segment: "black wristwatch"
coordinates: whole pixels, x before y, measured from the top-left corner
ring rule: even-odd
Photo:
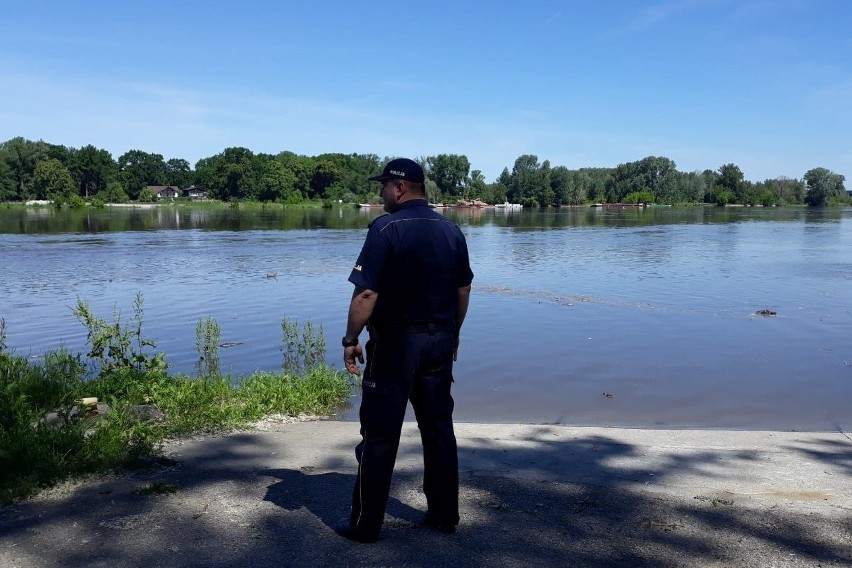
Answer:
[[[357,336],[354,340],[346,340],[348,339],[344,336],[342,339],[342,345],[344,348],[351,347],[355,346],[359,344],[359,340]]]

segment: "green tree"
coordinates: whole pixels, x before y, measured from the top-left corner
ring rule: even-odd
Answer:
[[[563,205],[574,204],[574,199],[572,177],[570,170],[564,166],[556,166],[551,171],[550,177],[551,189],[554,194],[554,205]]]
[[[507,195],[508,188],[504,183],[499,180],[487,185],[486,193],[483,199],[485,201],[492,204],[500,204],[505,202],[508,200]]]
[[[78,194],[87,197],[93,196],[98,193],[104,191],[109,183],[116,180],[118,176],[118,166],[109,151],[88,145],[77,150],[72,151],[69,157],[70,163],[69,168],[78,190]]]
[[[765,187],[773,197],[775,203],[780,204],[800,204],[804,203],[806,188],[804,181],[783,177],[771,179],[767,179],[763,183]]]
[[[725,194],[725,203],[732,202],[745,204],[749,202],[751,185],[744,180],[744,174],[736,164],[730,163],[720,166],[718,172],[718,176],[715,181],[715,185],[720,192],[727,190],[730,194]],[[729,201],[731,195],[733,199]]]
[[[260,178],[258,196],[261,201],[272,201],[279,200],[292,202],[296,196],[294,185],[296,180],[294,175],[291,171],[287,170],[281,162],[273,159],[266,162],[263,166]]]
[[[118,158],[118,168],[126,191],[131,199],[139,198],[142,189],[149,185],[161,185],[165,183],[166,177],[166,165],[162,155],[150,153],[139,150],[130,150]]]
[[[337,165],[331,159],[322,159],[315,162],[313,171],[310,182],[310,198],[321,198],[325,197],[326,189],[338,183],[342,177]]]
[[[258,188],[255,155],[249,149],[241,147],[231,147],[226,149],[218,155],[200,160],[196,165],[196,178],[199,185],[209,191],[212,197],[228,201],[248,198],[253,199],[258,198]]]
[[[427,157],[426,173],[436,184],[442,194],[457,198],[461,197],[467,199],[466,190],[466,182],[470,169],[470,163],[467,156],[454,154],[440,154],[436,156]]]
[[[540,164],[536,155],[529,154],[520,156],[515,160],[507,193],[507,199],[512,202],[519,203],[528,206],[548,205],[550,203],[539,201],[547,198],[551,190],[550,185],[550,165],[546,160],[544,164]]]
[[[243,147],[233,147],[225,149],[221,155],[222,159],[220,173],[223,183],[224,192],[230,200],[237,199],[256,198],[257,187],[254,155],[252,151]]]
[[[466,184],[468,198],[472,200],[479,200],[486,201],[487,187],[484,176],[480,170],[475,169],[470,172],[469,178]]]
[[[749,203],[765,206],[772,206],[777,204],[777,198],[764,182],[753,183],[750,197],[749,198]]]
[[[427,177],[425,180],[425,185],[427,200],[432,203],[441,203],[442,199],[441,192],[436,183],[432,179]],[[382,201],[379,194],[371,194],[368,201],[372,203],[378,203]]]
[[[575,182],[578,186],[577,192],[585,193],[584,201],[588,200],[594,203],[597,203],[606,201],[606,188],[613,173],[614,168],[582,168],[576,171]]]
[[[34,193],[30,185],[36,166],[39,162],[48,158],[48,145],[42,141],[34,142],[21,137],[17,137],[0,144],[0,159],[6,163],[15,189],[16,198],[21,201],[31,198]]]
[[[58,159],[52,158],[37,163],[32,179],[32,186],[37,199],[67,199],[74,195],[77,195],[74,182],[68,169],[58,160]]]
[[[699,172],[686,172],[681,173],[677,176],[676,187],[675,203],[700,203],[704,201],[706,193],[708,189],[706,180],[703,174]]]
[[[373,154],[356,154],[352,153],[343,157],[343,164],[341,170],[342,178],[339,183],[343,186],[344,190],[355,196],[370,196],[377,188],[377,184],[368,181],[369,177],[381,171],[381,167],[382,163],[377,155]],[[320,159],[325,156],[319,156]]]
[[[650,156],[638,161],[619,164],[612,173],[606,184],[606,199],[610,202],[622,202],[628,194],[647,192],[653,195],[656,202],[665,203],[672,203],[677,201],[680,174],[676,169],[675,163],[670,159],[665,157]]]
[[[187,160],[178,158],[172,158],[165,162],[165,184],[184,189],[191,186],[194,182],[194,177],[191,166]]]
[[[53,158],[58,160],[67,168],[71,171],[73,177],[73,168],[75,155],[78,150],[62,145],[58,145],[40,141],[39,143],[44,145],[46,149],[46,154],[45,158]]]
[[[287,151],[276,154],[276,160],[280,161],[285,168],[295,176],[294,189],[300,196],[305,197],[311,193],[310,183],[314,173],[315,167],[314,159],[306,156],[298,155],[292,152]]]
[[[719,178],[719,172],[712,170],[706,169],[700,174],[705,183],[706,189],[703,202],[708,203],[718,203],[717,194],[721,190],[717,183]]]
[[[718,171],[719,175],[716,183],[720,186],[735,192],[744,179],[744,174],[736,164],[730,163],[720,166]]]
[[[552,172],[552,168],[549,160],[544,160],[536,175],[535,192],[535,200],[542,206],[549,206],[556,205],[555,197],[555,193],[552,188],[551,176]]]
[[[504,168],[497,179],[489,188],[492,197],[493,203],[503,203],[509,200],[509,197],[512,192],[513,181],[512,176],[507,167]]]
[[[210,197],[220,198],[219,191],[214,186],[216,179],[216,170],[219,156],[213,156],[200,159],[196,163],[194,168],[195,172],[195,184],[201,187],[208,191]]]
[[[844,176],[833,172],[825,168],[820,167],[812,169],[805,173],[804,178],[807,188],[807,192],[805,198],[805,203],[809,206],[823,206],[828,204],[833,200],[839,200],[845,198]]]
[[[5,201],[10,201],[16,199],[15,182],[12,176],[11,169],[5,160],[4,160],[0,154],[0,202]]]

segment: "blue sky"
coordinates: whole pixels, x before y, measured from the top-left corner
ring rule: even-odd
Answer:
[[[461,152],[491,181],[520,155],[531,153],[568,168],[613,166],[650,155],[668,156],[685,172],[736,163],[751,181],[780,176],[799,178],[811,167],[825,167],[846,176],[847,189],[852,187],[852,2],[845,0],[738,0],[465,2],[313,1],[39,2],[4,3],[0,23],[0,141],[19,136],[78,147],[89,143],[110,150],[115,158],[130,148],[194,162],[231,146],[245,146],[256,152],[351,152],[414,156]]]

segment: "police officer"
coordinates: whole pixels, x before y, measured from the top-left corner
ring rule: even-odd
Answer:
[[[424,491],[427,501],[426,523],[442,532],[453,533],[458,522],[458,456],[452,421],[453,401],[451,394],[452,369],[457,353],[459,332],[467,311],[473,273],[470,268],[466,241],[459,227],[430,208],[426,200],[423,169],[410,159],[396,159],[387,163],[382,174],[368,179],[382,183],[381,195],[387,214],[371,222],[365,242],[349,278],[355,287],[349,310],[346,334],[343,338],[344,362],[349,373],[360,374],[359,362],[364,364],[364,353],[358,339],[365,324],[369,332],[360,406],[361,441],[356,448],[358,468],[350,515],[337,523],[336,532],[358,542],[376,542],[381,530],[407,402],[411,400],[420,432],[424,455]]]

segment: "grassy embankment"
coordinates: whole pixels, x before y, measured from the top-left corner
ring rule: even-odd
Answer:
[[[198,322],[195,347],[199,355],[195,376],[167,373],[163,353],[156,353],[154,344],[142,336],[142,296],[137,294],[133,318],[124,323],[117,312],[113,323],[96,317],[82,299],[72,311],[88,330],[89,353],[85,356],[61,350],[45,354],[41,360],[32,361],[9,352],[6,343],[6,323],[0,318],[0,504],[34,495],[44,488],[71,477],[148,463],[166,438],[192,433],[234,429],[272,414],[298,415],[302,414],[327,415],[344,405],[354,385],[344,374],[323,364],[325,345],[322,329],[315,331],[310,321],[302,326],[285,318],[282,322],[284,363],[282,373],[259,372],[241,378],[220,374],[218,367],[219,326],[211,317]],[[109,413],[87,412],[77,402],[86,397],[94,397],[109,405]],[[153,405],[165,415],[162,421],[143,421],[138,418],[139,407],[133,405]],[[50,412],[53,420],[44,420]]]

